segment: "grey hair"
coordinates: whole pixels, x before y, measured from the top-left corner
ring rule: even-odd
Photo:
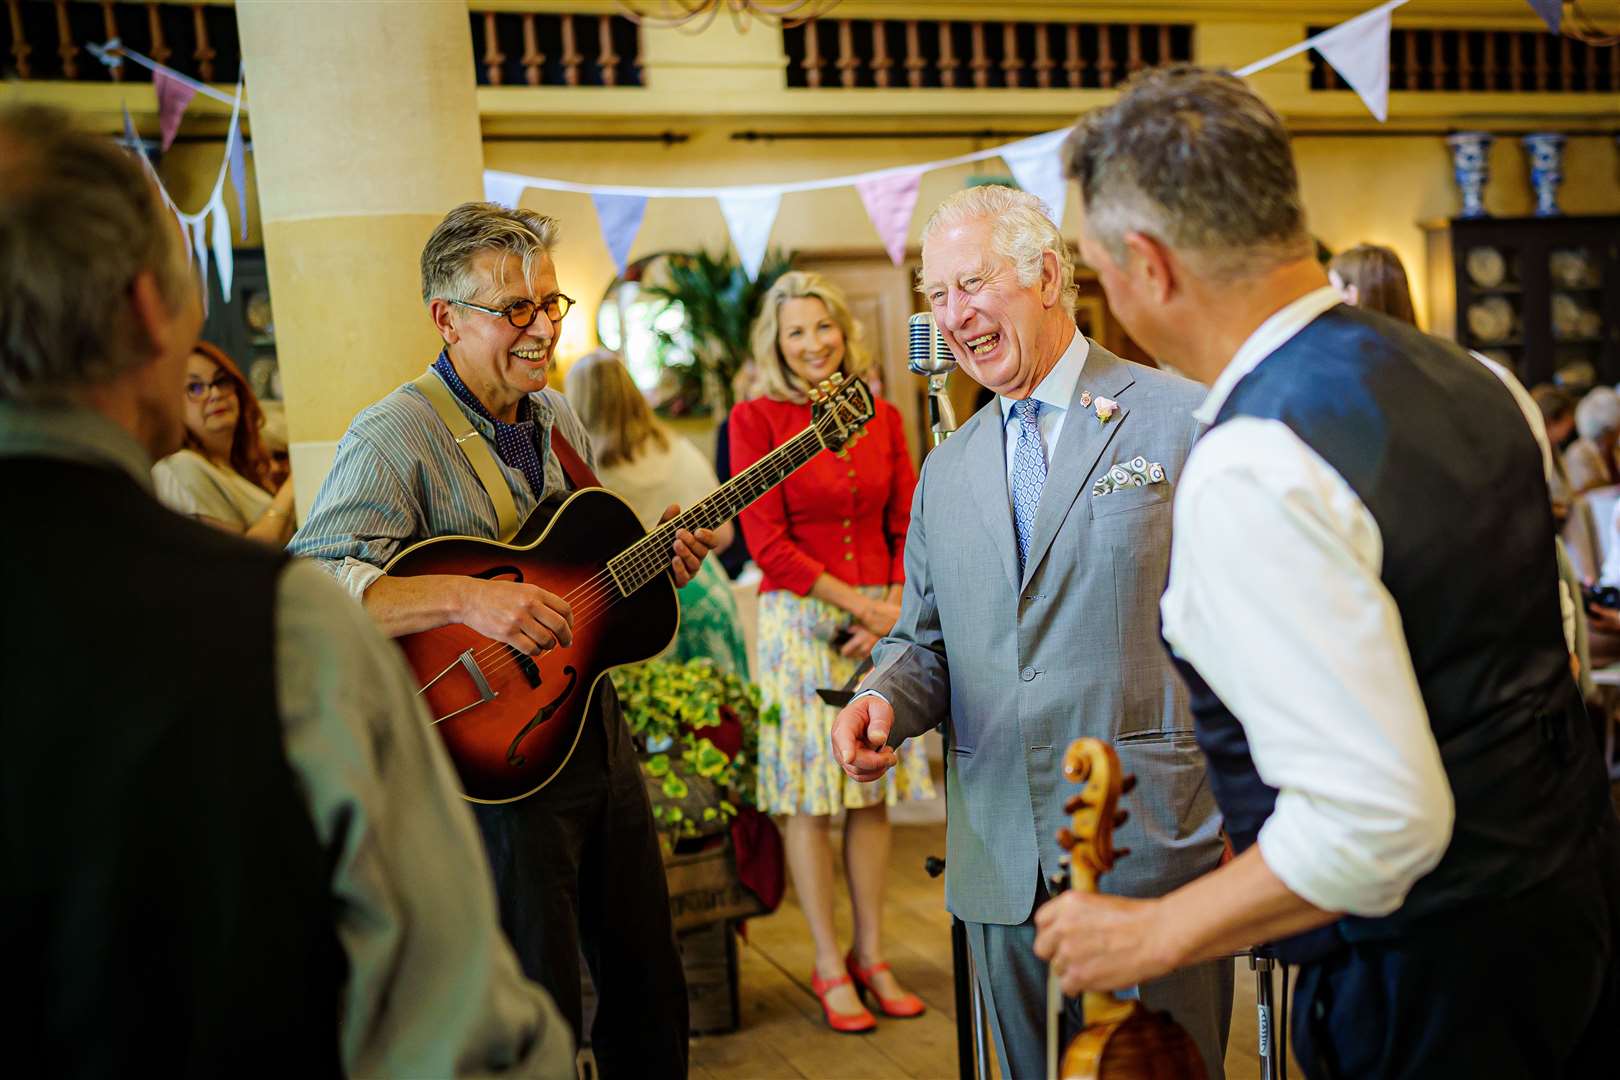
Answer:
[[[1225,72],[1183,64],[1145,70],[1125,82],[1118,100],[1083,117],[1063,147],[1068,175],[1078,182],[1088,231],[1122,266],[1126,260],[1125,235],[1143,233],[1194,259],[1200,270],[1221,282],[1249,277],[1313,253],[1287,132],[1280,118],[1238,78]]]
[[[421,257],[422,296],[425,303],[434,299],[471,300],[481,283],[471,265],[483,252],[505,251],[519,257],[525,280],[532,276],[538,258],[551,255],[561,236],[556,219],[527,209],[510,209],[492,202],[466,202],[452,209],[434,230],[425,245]]]
[[[1031,193],[999,184],[990,184],[964,189],[954,193],[936,208],[924,225],[922,245],[925,254],[930,238],[945,228],[971,221],[987,220],[991,222],[991,249],[1011,262],[1021,285],[1031,287],[1039,281],[1045,253],[1049,251],[1056,256],[1059,268],[1060,300],[1066,310],[1073,311],[1078,301],[1074,256],[1041,199]],[[917,277],[917,289],[922,292],[923,284],[920,268]]]
[[[187,290],[198,286],[175,221],[166,211],[157,186],[135,157],[104,137],[75,129],[68,113],[39,105],[0,109],[0,399],[21,402],[67,401],[85,387],[150,363],[157,349],[140,328],[132,308],[131,285],[142,272],[153,273],[160,296],[171,311],[179,311]]]
[[[1620,430],[1620,394],[1610,387],[1600,386],[1588,392],[1575,407],[1575,426],[1581,438],[1596,442]]]

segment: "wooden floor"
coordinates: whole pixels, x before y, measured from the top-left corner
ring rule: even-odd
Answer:
[[[791,888],[777,913],[747,923],[747,940],[739,947],[742,1023],[735,1034],[693,1038],[690,1075],[701,1080],[822,1080],[863,1080],[867,1078],[954,1078],[958,1075],[949,921],[943,906],[943,881],[929,878],[922,866],[926,855],[944,853],[944,825],[895,826],[886,922],[886,952],[899,980],[925,1000],[930,1011],[916,1020],[880,1020],[877,1032],[861,1036],[839,1035],[825,1027],[818,1002],[808,986],[814,956],[809,934]],[[1229,1080],[1257,1080],[1254,976],[1244,963],[1238,966],[1232,1033],[1226,1064]],[[846,903],[837,913],[841,941],[848,943],[850,920]]]

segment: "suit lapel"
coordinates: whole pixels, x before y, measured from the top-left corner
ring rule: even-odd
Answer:
[[[1116,400],[1135,381],[1128,365],[1088,338],[1088,355],[1072,395],[1058,442],[1053,451],[1041,497],[1025,571],[1025,585],[1039,567],[1063,523],[1103,453],[1129,418],[1129,408],[1121,400],[1119,409],[1106,424],[1099,423],[1095,413],[1095,398],[1102,397]],[[1090,394],[1087,406],[1080,406],[1081,397]]]
[[[969,448],[966,483],[966,490],[972,493],[993,545],[1000,556],[1008,583],[1014,589],[1018,589],[1017,556],[1007,480],[1003,422],[1004,418],[998,399],[993,399],[983,409]]]

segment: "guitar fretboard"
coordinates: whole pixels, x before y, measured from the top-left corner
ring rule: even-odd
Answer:
[[[682,529],[714,528],[730,520],[812,458],[824,447],[816,426],[812,425],[755,463],[711,494],[668,521],[657,526],[642,539],[608,562],[608,569],[621,595],[629,596],[655,577],[669,570],[676,531]]]

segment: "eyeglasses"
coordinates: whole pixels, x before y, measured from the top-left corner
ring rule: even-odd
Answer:
[[[196,401],[204,400],[211,390],[219,389],[223,392],[235,392],[235,382],[228,374],[221,372],[212,380],[207,382],[194,378],[188,380],[185,385],[185,392],[187,397]]]
[[[525,329],[533,324],[539,313],[543,312],[551,323],[559,322],[576,302],[562,293],[558,293],[537,302],[526,299],[517,300],[502,310],[460,300],[450,299],[449,303],[505,318],[515,329]]]

